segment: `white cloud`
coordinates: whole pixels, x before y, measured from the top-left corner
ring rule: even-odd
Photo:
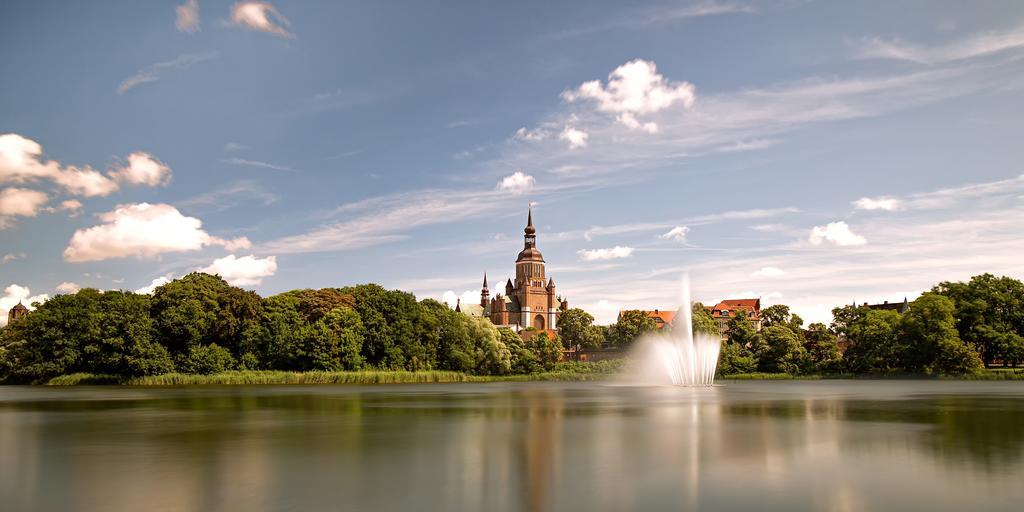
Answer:
[[[846,222],[842,221],[828,223],[826,226],[815,226],[811,231],[809,238],[810,243],[814,245],[820,245],[825,242],[828,242],[838,246],[857,246],[866,244],[867,240],[863,237],[852,232]]]
[[[264,258],[258,258],[254,255],[243,256],[239,258],[232,254],[215,260],[212,264],[199,271],[218,275],[234,286],[248,286],[261,284],[264,277],[274,276],[277,269],[276,256],[271,256]]]
[[[128,163],[114,168],[110,175],[117,180],[137,185],[158,186],[166,185],[171,180],[171,170],[167,165],[144,152],[133,152],[127,156]]]
[[[498,190],[507,191],[515,195],[520,195],[532,189],[535,184],[535,178],[520,171],[516,171],[511,175],[504,177],[497,185]]]
[[[187,54],[181,55],[173,59],[153,64],[142,69],[122,81],[119,85],[117,91],[118,95],[123,95],[129,90],[141,84],[157,81],[167,72],[184,70],[198,63],[214,59],[218,57],[218,52],[210,52],[201,54]]]
[[[78,292],[81,288],[81,286],[73,282],[63,282],[56,286],[55,290],[59,293],[66,294],[72,294]]]
[[[200,250],[205,246],[220,245],[230,251],[251,246],[250,242],[244,237],[228,240],[212,236],[202,229],[202,222],[196,218],[184,216],[172,205],[140,203],[117,206],[115,210],[100,215],[102,224],[88,228],[76,230],[63,254],[66,261],[73,262],[98,261],[111,258],[134,257],[140,258],[153,257],[166,253]]]
[[[117,190],[119,186],[111,177],[105,176],[89,167],[62,166],[58,161],[42,161],[42,146],[35,141],[14,133],[0,135],[0,182],[25,183],[46,179],[51,180],[66,189],[69,193],[86,196],[103,196]]]
[[[866,38],[862,40],[856,49],[856,57],[863,59],[884,59],[908,61],[923,64],[937,64],[992,55],[1010,50],[1024,48],[1024,24],[1019,24],[1012,29],[1005,31],[993,31],[977,34],[936,46],[925,46],[906,42],[899,39],[885,39],[877,37]]]
[[[30,288],[16,284],[12,284],[6,287],[4,295],[0,299],[0,326],[7,326],[8,318],[8,313],[10,309],[20,302],[31,310],[34,309],[31,303],[38,302],[44,302],[50,297],[46,294],[42,294],[31,296]]]
[[[172,275],[168,273],[167,275],[156,278],[152,280],[150,284],[144,287],[135,290],[134,292],[138,294],[152,294],[156,288],[161,286],[170,282]]]
[[[198,0],[186,0],[185,3],[176,7],[177,16],[175,25],[178,31],[188,33],[193,33],[199,30],[200,26],[200,18]]]
[[[229,142],[224,145],[223,150],[226,152],[231,152],[242,151],[250,148],[249,147],[239,143]]]
[[[584,261],[594,261],[618,259],[630,257],[634,253],[634,248],[630,247],[616,246],[612,248],[608,248],[588,250],[580,250],[576,252]]]
[[[0,264],[6,264],[19,259],[25,258],[25,253],[17,253],[19,254],[12,253],[8,253],[0,257]]]
[[[559,138],[569,143],[569,148],[574,149],[586,147],[589,134],[572,126],[566,125],[560,134]]]
[[[35,217],[43,205],[48,201],[48,197],[45,193],[33,190],[21,188],[7,188],[0,191],[0,217],[10,216],[11,217],[16,216]]]
[[[544,140],[550,137],[550,132],[542,128],[528,129],[526,127],[522,127],[517,130],[513,136],[513,139],[523,141],[539,141]]]
[[[854,207],[859,210],[877,210],[894,211],[902,209],[902,204],[898,199],[889,197],[883,197],[875,198],[863,197],[853,202]]]
[[[752,273],[750,277],[757,278],[762,277],[766,277],[770,278],[783,276],[785,273],[783,270],[776,267],[763,267],[759,270]]]
[[[43,148],[38,142],[14,133],[0,134],[0,183],[29,183],[41,180],[49,180],[60,186],[70,194],[90,197],[107,195],[119,189],[118,181],[141,185],[155,186],[165,184],[170,178],[170,169],[147,153],[135,152],[127,156],[128,164],[115,166],[105,175],[88,166],[64,166],[59,162],[51,160],[43,160]]]
[[[231,10],[231,23],[254,30],[269,33],[284,38],[294,38],[295,36],[284,28],[290,25],[289,21],[280,14],[272,4],[265,2],[250,1],[236,3]]]
[[[233,165],[248,166],[265,168],[279,171],[292,172],[297,172],[295,169],[285,166],[259,161],[243,159],[235,157],[224,159],[222,161]]]
[[[454,309],[461,299],[461,304],[468,305],[479,304],[480,300],[480,290],[475,291],[467,290],[460,295],[452,290],[448,290],[441,295],[441,302],[445,303],[452,309]]]
[[[673,240],[683,242],[687,241],[687,235],[690,230],[690,228],[686,226],[676,226],[667,232],[658,237],[665,240]]]
[[[617,114],[617,120],[632,130],[641,129],[650,133],[657,133],[659,129],[656,123],[638,121],[637,116],[657,113],[679,102],[684,108],[690,108],[695,100],[694,86],[687,82],[673,82],[658,73],[654,62],[637,59],[620,66],[609,74],[606,87],[598,80],[586,81],[576,89],[563,92],[562,97],[570,102],[585,99],[596,100],[598,110],[607,113]]]

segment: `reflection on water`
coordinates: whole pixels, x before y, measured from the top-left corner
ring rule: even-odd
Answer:
[[[823,382],[731,383],[707,389],[535,383],[357,387],[221,387],[161,389],[90,388],[0,388],[0,502],[5,510],[528,510],[897,510],[1016,510],[1024,498],[1024,385],[1010,382]]]

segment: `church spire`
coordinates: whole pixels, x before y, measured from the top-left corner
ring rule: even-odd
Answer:
[[[528,211],[528,222],[526,227],[524,231],[528,235],[533,235],[536,231],[533,224],[532,217],[532,205]]]
[[[488,290],[488,285],[487,276],[486,272],[484,274],[482,290]]]

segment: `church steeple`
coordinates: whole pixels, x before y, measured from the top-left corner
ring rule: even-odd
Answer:
[[[481,293],[481,299],[480,306],[486,310],[490,297],[490,292],[488,287],[487,276],[485,271]]]
[[[536,230],[533,224],[532,217],[532,207],[529,208],[528,215],[528,220],[527,225],[524,230],[524,248],[528,249],[536,246]]]

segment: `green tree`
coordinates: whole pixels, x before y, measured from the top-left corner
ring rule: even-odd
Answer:
[[[823,323],[811,323],[804,335],[804,346],[807,352],[810,363],[815,371],[834,372],[839,369],[840,355],[837,338]]]
[[[474,365],[474,373],[485,375],[503,375],[511,372],[511,353],[508,347],[502,342],[497,328],[488,320],[484,318],[461,315],[465,318],[469,337],[473,343]]]
[[[157,340],[173,354],[184,354],[192,347],[216,343],[238,357],[256,350],[257,339],[260,335],[260,322],[262,315],[262,300],[253,292],[230,286],[218,276],[195,272],[159,287],[154,291],[150,313],[153,320]]]
[[[511,365],[511,373],[516,374],[527,374],[538,373],[544,369],[537,355],[526,343],[521,337],[508,328],[503,327],[499,329],[500,340],[510,349]]]
[[[656,328],[656,322],[643,311],[637,310],[628,310],[621,312],[616,323],[611,326],[608,331],[609,340],[615,345],[621,347],[628,347],[637,339],[647,333],[654,331]]]
[[[179,357],[178,366],[179,372],[191,374],[213,374],[235,369],[236,363],[229,350],[216,344],[198,345],[190,347],[187,353]]]
[[[720,335],[717,323],[712,316],[709,310],[701,302],[694,302],[691,307],[691,317],[692,331],[695,335],[702,334],[715,337],[719,337]]]
[[[851,343],[844,356],[845,363],[848,369],[855,373],[873,373],[878,372],[889,373],[900,370],[905,348],[899,341],[900,314],[890,310],[872,310],[859,307],[856,313],[844,319],[843,329]]]
[[[560,338],[568,349],[573,349],[577,352],[584,347],[599,347],[603,340],[601,330],[593,325],[594,317],[580,308],[571,308],[561,313],[557,325]]]
[[[530,346],[536,357],[539,362],[545,370],[552,370],[562,355],[562,342],[556,337],[549,337],[546,332],[542,332],[531,338],[530,342]]]
[[[306,338],[301,355],[305,357],[304,366],[309,369],[331,371],[349,371],[361,369],[364,363],[361,352],[363,342],[362,333],[363,327],[358,314],[350,307],[339,307],[329,311],[309,328],[310,335]]]
[[[763,372],[781,372],[795,374],[799,373],[806,363],[807,359],[807,354],[800,336],[790,328],[788,324],[776,324],[763,328],[760,334],[764,341],[763,348],[758,358],[758,369]]]
[[[903,370],[911,372],[931,372],[955,374],[974,372],[979,371],[983,366],[979,355],[961,340],[955,326],[954,311],[954,304],[949,298],[935,293],[925,293],[911,304],[909,309],[900,320],[900,335],[902,343],[906,348],[903,353]]]
[[[961,339],[977,348],[985,364],[991,364],[999,359],[1012,366],[1024,362],[1024,282],[1007,277],[997,277],[991,274],[982,274],[971,278],[970,282],[943,282],[934,287],[932,291],[951,299],[955,305],[954,316],[957,330]]]
[[[153,341],[147,296],[117,291],[103,292],[93,289],[84,289],[74,294],[60,295],[36,307],[33,313],[4,329],[0,337],[0,342],[5,348],[6,381],[15,382],[44,382],[55,376],[78,372],[90,372],[127,376],[139,376],[165,373],[172,370],[171,358],[164,348]]]
[[[749,351],[734,343],[726,341],[721,346],[717,371],[718,375],[729,375],[754,372],[757,368],[757,364],[754,358]]]

